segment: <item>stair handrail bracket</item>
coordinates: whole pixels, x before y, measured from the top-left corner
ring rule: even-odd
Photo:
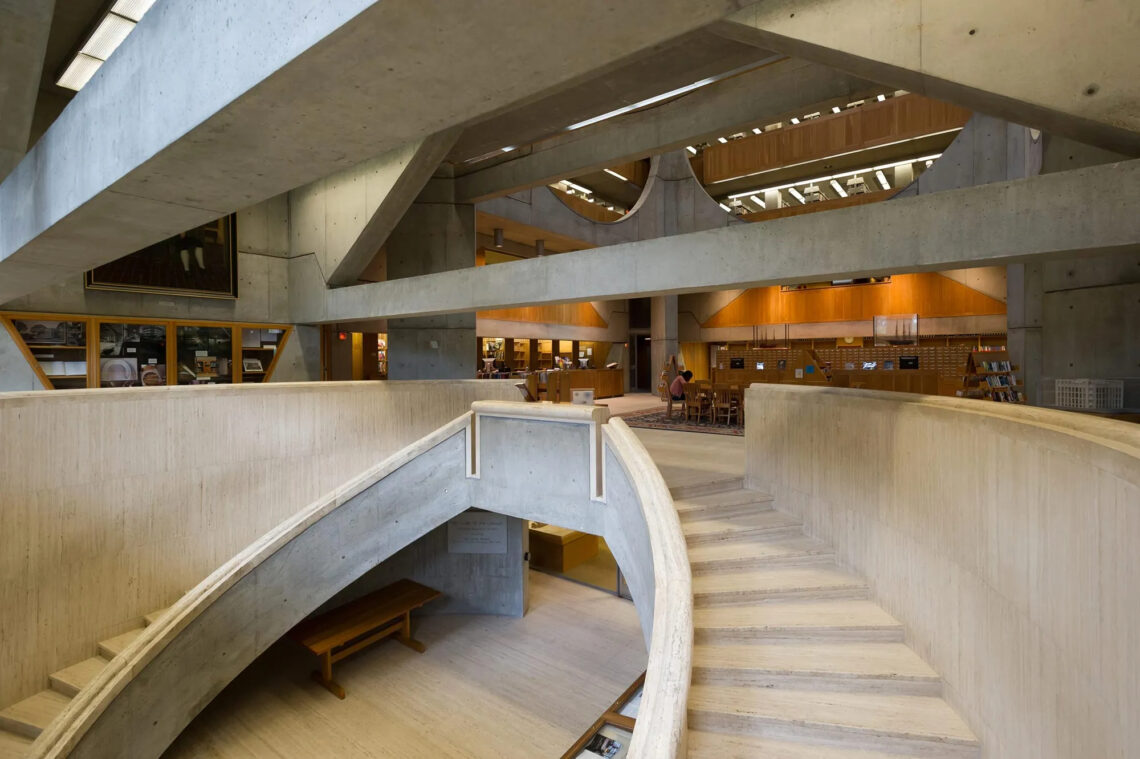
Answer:
[[[613,453],[632,485],[645,517],[653,557],[654,597],[652,630],[643,696],[628,755],[632,759],[680,759],[687,756],[687,707],[691,680],[694,637],[692,577],[686,544],[670,491],[647,450],[630,428],[619,418],[613,418],[603,428],[605,446]]]

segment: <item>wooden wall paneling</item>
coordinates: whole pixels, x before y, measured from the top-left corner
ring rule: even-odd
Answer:
[[[963,127],[971,115],[971,111],[914,94],[907,94],[821,117],[795,125],[708,147],[702,153],[705,182],[712,183],[889,143]]]
[[[695,379],[710,379],[709,353],[705,343],[689,342],[681,342],[680,347],[685,368],[693,372]]]
[[[1006,304],[932,271],[919,273],[892,275],[890,281],[882,283],[784,291],[778,286],[748,289],[702,324],[704,328],[872,320],[876,315],[918,313],[920,317],[934,317],[1006,314]]]
[[[537,306],[490,310],[477,312],[476,318],[548,324],[561,324],[604,328],[609,325],[590,302],[583,302],[544,306]]]

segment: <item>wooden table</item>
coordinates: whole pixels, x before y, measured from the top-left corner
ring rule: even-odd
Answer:
[[[403,579],[326,613],[302,621],[288,633],[289,637],[320,657],[321,670],[313,673],[313,678],[341,700],[345,698],[345,690],[332,679],[332,664],[393,635],[399,642],[420,653],[425,652],[425,646],[410,636],[410,612],[441,596],[441,592],[407,579]]]

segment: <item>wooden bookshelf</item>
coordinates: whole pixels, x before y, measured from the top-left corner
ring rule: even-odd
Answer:
[[[958,395],[962,397],[1010,403],[1026,403],[1026,398],[1023,385],[1018,382],[1015,373],[1017,367],[1011,363],[1008,351],[1003,348],[990,350],[972,350],[968,356],[961,388]]]

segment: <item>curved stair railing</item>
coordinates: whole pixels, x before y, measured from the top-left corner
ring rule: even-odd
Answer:
[[[30,758],[130,756],[134,759],[157,758],[204,706],[275,640],[329,598],[393,553],[473,506],[589,531],[606,537],[627,577],[650,653],[642,709],[630,746],[630,759],[672,759],[685,756],[686,712],[693,642],[691,582],[685,544],[668,489],[644,447],[620,419],[607,424],[605,408],[479,401],[467,412],[315,502],[258,539],[187,593],[87,684],[32,744]],[[541,504],[503,497],[518,477],[518,456],[528,453],[547,461],[551,447],[559,451],[564,474]],[[534,476],[552,487],[542,467],[534,466]],[[524,481],[519,492],[540,492]],[[532,445],[506,445],[525,437]]]

